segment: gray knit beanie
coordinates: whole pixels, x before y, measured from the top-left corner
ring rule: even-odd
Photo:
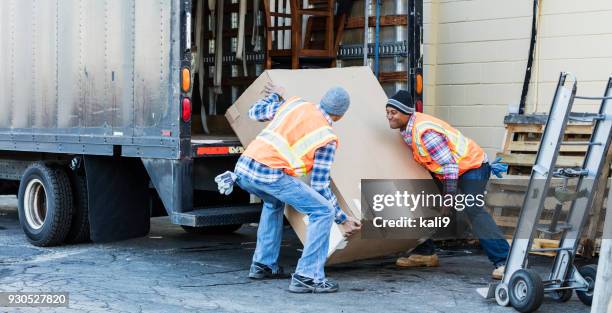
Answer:
[[[343,116],[348,109],[350,104],[350,97],[347,91],[341,87],[337,86],[329,89],[325,94],[321,100],[320,104],[324,111],[332,115]]]

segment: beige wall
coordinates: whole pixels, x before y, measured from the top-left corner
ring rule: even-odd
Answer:
[[[425,82],[425,111],[446,120],[480,143],[491,156],[501,148],[504,133],[503,118],[507,113],[508,105],[519,103],[525,70],[531,31],[532,0],[424,0]],[[544,112],[548,110],[560,71],[570,71],[578,77],[578,94],[601,95],[608,77],[612,72],[612,0],[541,0],[538,40],[526,112]],[[576,101],[574,111],[594,111],[596,106],[583,101]]]

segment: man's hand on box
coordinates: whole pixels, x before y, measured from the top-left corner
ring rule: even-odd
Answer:
[[[348,237],[358,232],[361,228],[361,222],[355,218],[347,215],[347,219],[341,224],[340,223],[340,227],[344,233],[344,237]]]
[[[285,89],[282,87],[274,84],[270,82],[268,82],[266,86],[264,88],[264,93],[266,97],[272,94],[272,93],[276,93],[278,95],[282,98],[285,98]]]

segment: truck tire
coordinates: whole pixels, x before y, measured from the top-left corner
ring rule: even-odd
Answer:
[[[20,182],[18,197],[18,209],[20,224],[29,241],[35,246],[46,247],[61,244],[65,239],[70,229],[73,213],[73,202],[70,181],[65,171],[61,169],[48,166],[40,161],[29,166],[25,171]]]
[[[88,212],[88,206],[87,183],[85,177],[74,172],[71,171],[70,178],[73,194],[73,215],[70,230],[66,238],[65,242],[70,244],[89,242],[90,240],[90,228]]]
[[[242,224],[233,224],[229,225],[209,226],[199,227],[195,227],[180,225],[186,232],[194,234],[227,234],[232,233],[236,231],[241,228]]]

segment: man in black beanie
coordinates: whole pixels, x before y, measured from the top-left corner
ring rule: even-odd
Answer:
[[[454,196],[460,189],[464,195],[483,196],[491,171],[487,156],[480,146],[444,121],[429,115],[415,111],[415,107],[409,92],[401,90],[388,100],[386,104],[386,113],[389,124],[392,129],[399,129],[404,141],[412,148],[412,156],[416,161],[427,169],[437,181],[445,195],[450,194]],[[492,218],[482,207],[475,204],[471,206],[465,206],[465,211],[472,225],[473,232],[479,239],[482,247],[495,268],[492,274],[493,278],[502,279],[505,263],[509,250],[509,246],[501,231]],[[415,249],[409,257],[398,258],[396,264],[401,267],[434,267],[439,265],[433,241],[429,239]],[[443,212],[444,216],[450,213],[449,208],[444,208]]]

